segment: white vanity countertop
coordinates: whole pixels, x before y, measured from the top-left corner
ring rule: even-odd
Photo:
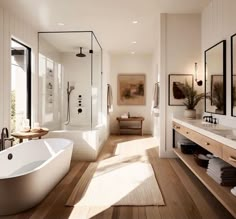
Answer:
[[[225,145],[233,148],[236,149],[236,130],[233,129],[233,128],[225,126],[218,124],[204,123],[203,120],[195,119],[187,119],[183,117],[179,117],[175,116],[172,120],[175,122],[179,123],[179,124],[191,129],[199,133],[215,140]]]

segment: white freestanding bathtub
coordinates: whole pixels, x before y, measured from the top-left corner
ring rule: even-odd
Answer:
[[[0,152],[0,215],[7,215],[17,213],[33,207],[45,198],[46,196],[65,175],[68,171],[70,167],[71,158],[73,147],[73,142],[69,140],[60,138],[48,139],[34,140],[19,144]]]

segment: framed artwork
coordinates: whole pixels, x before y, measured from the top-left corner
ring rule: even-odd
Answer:
[[[218,74],[220,75],[215,74],[217,75],[211,75],[211,105],[215,105],[213,103],[213,99],[217,98],[219,95],[219,97],[222,96],[223,98],[223,75],[221,74],[222,75]],[[217,93],[214,91],[217,90]],[[215,87],[216,85],[216,89]]]
[[[117,89],[118,87],[117,94],[117,104],[120,105],[145,105],[146,101],[146,89],[145,74],[119,74],[118,77],[118,82]]]
[[[193,75],[191,74],[169,74],[169,79],[168,83],[169,87],[169,92],[168,105],[171,106],[184,106],[183,102],[185,98],[185,96],[183,92],[182,93],[182,88],[186,82],[191,86],[193,87]]]

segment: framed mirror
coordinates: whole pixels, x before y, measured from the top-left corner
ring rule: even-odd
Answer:
[[[235,34],[231,36],[231,115],[235,117],[236,117],[236,34]]]
[[[226,114],[226,40],[223,40],[205,51],[205,57],[204,55],[205,61],[205,112],[224,115]]]

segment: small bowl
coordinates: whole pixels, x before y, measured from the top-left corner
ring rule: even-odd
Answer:
[[[199,166],[206,168],[208,167],[208,165],[210,158],[207,157],[203,154],[194,154],[194,159]]]
[[[194,145],[183,145],[182,143],[181,148],[181,152],[184,154],[192,154],[196,151],[197,145],[192,144]]]

